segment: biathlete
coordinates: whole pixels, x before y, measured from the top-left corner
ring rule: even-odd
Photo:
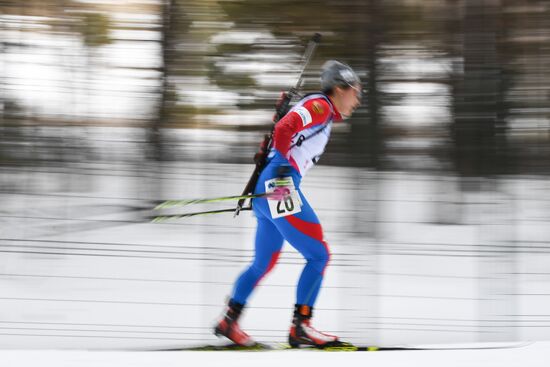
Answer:
[[[321,92],[306,95],[275,125],[272,147],[267,158],[267,164],[261,173],[255,189],[254,194],[271,193],[266,197],[253,199],[252,206],[258,223],[255,240],[255,258],[248,268],[238,277],[223,318],[214,329],[215,335],[224,336],[239,345],[252,346],[256,342],[239,327],[238,321],[250,295],[263,277],[272,270],[278,259],[285,239],[303,255],[307,262],[298,281],[296,302],[288,339],[291,346],[310,345],[321,347],[339,345],[338,337],[317,331],[311,324],[313,310],[330,257],[329,248],[323,237],[322,227],[314,211],[307,201],[300,188],[301,179],[320,158],[330,137],[332,123],[341,121],[350,116],[359,105],[361,97],[361,81],[350,66],[331,59],[323,65],[321,77]]]

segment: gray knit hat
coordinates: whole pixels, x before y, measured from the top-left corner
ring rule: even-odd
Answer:
[[[335,60],[329,60],[322,65],[321,84],[321,89],[326,90],[336,86],[344,86],[351,85],[355,83],[361,83],[360,79],[350,66]]]

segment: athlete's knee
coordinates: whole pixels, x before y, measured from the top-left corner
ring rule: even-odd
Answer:
[[[316,251],[311,252],[306,258],[307,262],[313,266],[321,273],[323,273],[330,259],[331,255],[329,248],[326,242],[321,241],[322,246],[316,247]]]
[[[256,257],[254,261],[251,266],[251,268],[258,277],[262,277],[271,271],[277,262],[280,254],[280,250],[276,252],[272,253],[270,258],[262,258]]]
[[[329,249],[325,247],[326,248],[321,249],[318,254],[315,255],[314,260],[326,265],[330,259],[331,255]]]

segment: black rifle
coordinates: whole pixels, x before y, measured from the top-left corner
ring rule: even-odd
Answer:
[[[265,166],[267,160],[267,156],[272,146],[272,138],[275,126],[278,121],[287,114],[290,108],[290,103],[295,96],[299,96],[298,90],[299,91],[303,82],[303,75],[317,45],[320,41],[321,37],[320,33],[315,33],[307,46],[303,57],[302,68],[296,85],[287,92],[282,92],[282,93],[276,105],[276,111],[273,120],[274,123],[270,133],[265,135],[260,147],[260,151],[254,156],[255,168],[251,176],[242,193],[242,195],[249,195],[253,193],[255,187],[261,172]],[[234,216],[237,216],[243,208],[246,199],[239,200],[235,209]],[[245,209],[250,209],[250,207]]]

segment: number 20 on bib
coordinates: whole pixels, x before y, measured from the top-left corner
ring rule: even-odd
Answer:
[[[278,218],[287,216],[295,214],[301,212],[301,202],[298,191],[296,191],[291,177],[287,177],[284,179],[289,179],[291,183],[289,187],[291,193],[284,199],[279,201],[273,200],[267,200],[272,218]],[[278,178],[274,178],[265,182],[265,188],[267,193],[273,192],[276,187],[274,183]]]

